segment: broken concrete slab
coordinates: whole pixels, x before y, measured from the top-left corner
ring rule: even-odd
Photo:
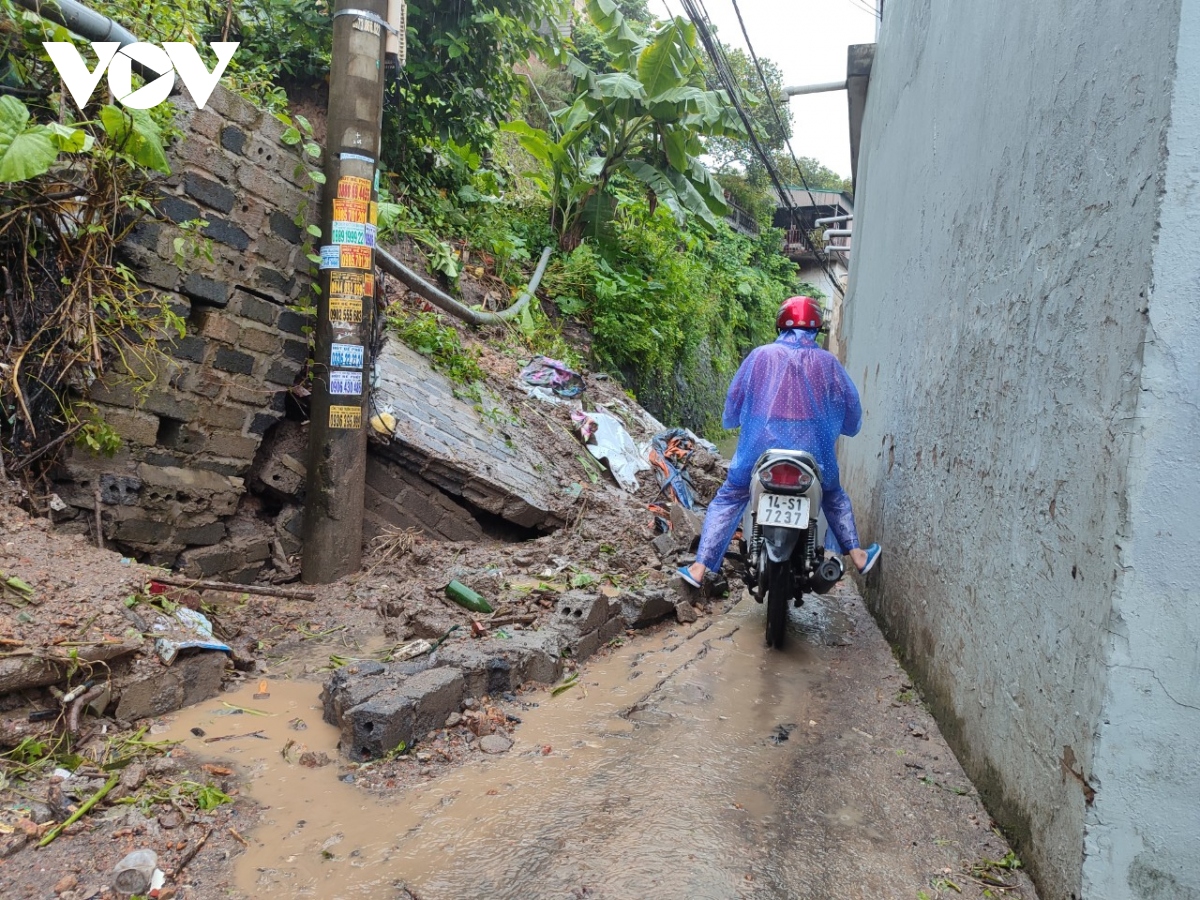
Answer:
[[[618,615],[604,623],[600,628],[584,634],[578,634],[570,630],[564,630],[564,636],[566,643],[563,653],[580,662],[590,657],[611,640],[625,630],[626,624],[624,618]]]
[[[677,541],[671,533],[663,533],[654,538],[651,542],[651,546],[660,558],[664,560],[674,555],[678,549]]]
[[[456,396],[455,387],[446,377],[430,369],[426,359],[397,340],[389,337],[376,359],[379,382],[375,392],[375,402],[380,409],[389,409],[397,421],[392,435],[387,441],[371,440],[371,454],[393,461],[450,496],[523,527],[547,530],[561,526],[565,518],[561,500],[540,473],[547,463],[534,448],[508,440],[502,430],[487,427],[471,403]],[[505,407],[499,413],[513,415]]]
[[[694,622],[698,620],[698,614],[692,603],[689,600],[681,599],[675,603],[675,613],[677,621],[682,624],[686,624]]]
[[[563,650],[566,644],[563,634],[557,630],[547,629],[517,633],[506,642],[508,652],[517,654],[519,661],[515,674],[519,683],[533,682],[552,683],[560,678],[564,667]]]
[[[699,539],[703,525],[703,517],[677,503],[671,503],[670,508],[670,516],[672,532],[679,547],[689,550],[693,550]]]
[[[322,691],[323,717],[328,724],[340,726],[346,711],[365,702],[378,693],[430,667],[432,662],[428,659],[385,664],[375,661],[361,661],[342,666],[333,672]]]
[[[452,667],[461,671],[464,681],[465,695],[472,697],[495,696],[514,689],[521,684],[520,674],[530,653],[526,648],[514,648],[497,646],[499,642],[488,642],[480,647],[467,642],[457,642],[444,645],[436,652],[435,665]]]
[[[219,692],[224,672],[230,661],[226,653],[214,651],[200,651],[190,655],[182,655],[169,667],[163,666],[156,660],[147,659],[129,676],[123,679],[115,715],[119,720],[132,721],[166,714],[213,697]]]
[[[402,743],[409,746],[430,731],[440,728],[451,712],[457,711],[464,695],[464,680],[461,671],[448,667],[438,667],[419,672],[375,694],[367,701],[345,711],[341,718],[341,744],[344,752],[353,759],[365,760],[382,756]]]
[[[76,659],[72,660],[64,656],[14,656],[0,660],[0,695],[31,688],[54,684],[64,679],[71,666],[83,663],[110,663],[119,658],[133,654],[142,649],[144,643],[139,639],[102,644],[98,646],[79,648]]]
[[[667,592],[660,589],[642,589],[644,590],[622,594],[619,600],[624,618],[630,627],[639,628],[647,626],[674,614],[674,598],[668,596]]]
[[[553,624],[557,626],[569,626],[581,634],[593,631],[600,627],[611,618],[621,613],[621,604],[598,593],[592,594],[584,591],[574,590],[561,595],[556,602]]]

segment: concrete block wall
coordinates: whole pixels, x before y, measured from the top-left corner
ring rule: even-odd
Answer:
[[[298,378],[307,356],[306,318],[295,309],[310,287],[305,226],[319,219],[319,192],[310,186],[298,150],[281,142],[285,125],[219,86],[203,110],[195,109],[186,95],[177,98],[176,126],[184,133],[168,150],[173,174],[157,183],[156,216],[138,223],[121,249],[142,284],[164,297],[186,322],[186,335],[161,342],[162,356],[153,362],[153,384],[138,391],[124,372],[113,370],[91,387],[88,398],[123,439],[123,448],[111,459],[76,450],[68,454],[58,474],[58,493],[78,514],[77,528],[100,506],[106,538],[157,563],[170,565],[187,548],[212,547],[231,539],[226,525],[246,490],[245,481],[265,433],[283,416],[286,392]],[[208,576],[230,570],[214,551],[197,570]],[[257,551],[235,547],[236,565],[245,568]],[[207,223],[196,235],[179,226],[197,219]],[[211,261],[200,251],[203,243],[210,247]],[[180,260],[175,243],[184,239]]]
[[[1154,0],[1136,6],[1114,0],[965,4],[939,0],[896,0],[886,5],[864,118],[856,200],[855,251],[844,318],[846,366],[863,395],[864,429],[840,446],[843,479],[853,499],[860,532],[888,549],[867,584],[867,601],[917,679],[965,769],[1033,872],[1043,900],[1157,900],[1200,896],[1195,837],[1200,833],[1200,723],[1196,525],[1195,429],[1200,345],[1196,203],[1200,37],[1200,0]]]

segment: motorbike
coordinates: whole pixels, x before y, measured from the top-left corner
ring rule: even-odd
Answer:
[[[840,557],[826,554],[823,541],[817,538],[822,496],[820,468],[812,454],[803,450],[768,449],[756,461],[751,482],[751,495],[742,524],[738,558],[742,578],[757,603],[766,602],[766,642],[768,647],[781,648],[784,641],[789,605],[801,606],[805,593],[825,594],[846,574]]]

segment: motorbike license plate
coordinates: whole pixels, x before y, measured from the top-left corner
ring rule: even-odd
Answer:
[[[792,528],[807,528],[809,524],[810,502],[808,497],[789,496],[774,494],[764,494],[759,501],[757,513],[758,525]]]

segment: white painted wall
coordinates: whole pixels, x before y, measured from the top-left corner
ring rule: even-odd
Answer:
[[[1153,256],[1153,279],[1136,417],[1127,424],[1133,436],[1128,497],[1129,528],[1120,538],[1123,564],[1107,633],[1109,671],[1095,753],[1096,802],[1087,814],[1084,896],[1109,900],[1200,900],[1200,553],[1200,276],[1200,0],[1183,0],[1166,152],[1166,179]]]
[[[864,395],[864,431],[842,446],[842,468],[865,539],[886,545],[880,571],[868,582],[868,600],[890,637],[897,641],[967,770],[1037,876],[1043,900],[1200,897],[1196,890],[1200,744],[1196,598],[1189,579],[1200,535],[1195,443],[1200,329],[1196,322],[1197,257],[1195,96],[1172,96],[1178,39],[1182,92],[1200,49],[1189,34],[1197,0],[1016,0],[1008,4],[889,0],[871,79],[860,158],[851,285],[843,313],[847,368]]]

